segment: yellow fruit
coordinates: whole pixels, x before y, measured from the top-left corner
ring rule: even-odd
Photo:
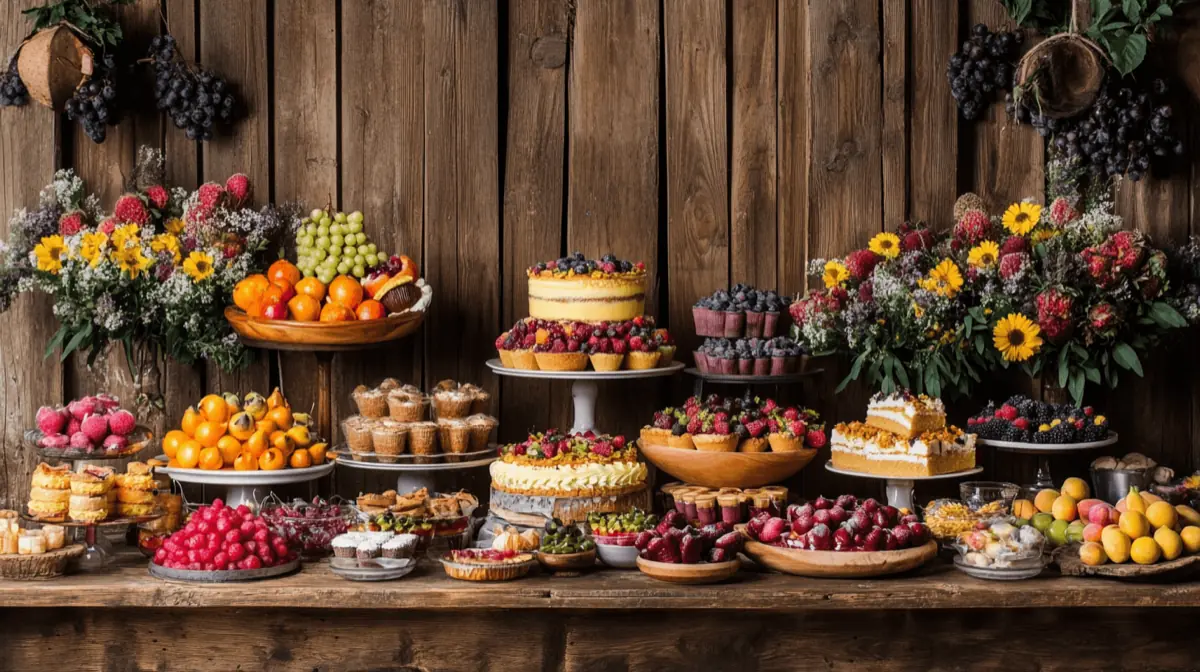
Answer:
[[[265,398],[260,394],[256,392],[251,392],[246,395],[243,400],[242,409],[251,416],[250,417],[256,421],[260,420],[265,416],[268,409]]]
[[[301,412],[292,413],[293,426],[311,427],[312,420],[310,414]]]
[[[1190,506],[1181,504],[1176,506],[1175,508],[1183,524],[1194,526],[1200,526],[1200,513]]]
[[[1136,511],[1128,511],[1121,516],[1119,523],[1119,529],[1131,539],[1135,540],[1139,538],[1147,537],[1150,532],[1150,528],[1149,523],[1144,514]]]
[[[1077,517],[1077,503],[1075,499],[1068,495],[1064,494],[1057,497],[1052,504],[1052,514],[1056,520],[1074,521]]]
[[[1013,515],[1019,518],[1028,519],[1032,518],[1034,514],[1038,512],[1033,503],[1027,499],[1018,499],[1013,502]]]
[[[1145,515],[1150,525],[1155,529],[1162,528],[1174,529],[1177,525],[1179,521],[1179,516],[1177,510],[1167,502],[1159,501],[1150,504],[1146,510]]]
[[[267,409],[274,409],[279,407],[290,408],[285,398],[282,394],[279,388],[275,388],[270,396],[266,399]]]
[[[227,435],[220,438],[216,445],[221,454],[224,463],[223,467],[233,467],[237,456],[242,452],[242,443],[232,436]]]
[[[1130,552],[1130,557],[1135,563],[1145,565],[1153,564],[1159,560],[1162,554],[1160,547],[1152,537],[1141,537],[1133,541]]]
[[[1083,479],[1076,477],[1071,477],[1064,481],[1061,489],[1061,493],[1071,496],[1076,502],[1086,499],[1090,497],[1090,490],[1088,485]]]
[[[210,421],[201,423],[197,427],[194,437],[203,447],[215,447],[220,439],[225,435],[226,429],[226,425],[224,421]]]
[[[1127,511],[1139,512],[1144,514],[1147,508],[1147,504],[1138,491],[1137,487],[1131,487],[1128,495],[1124,498]]]
[[[1131,545],[1131,541],[1127,535],[1119,529],[1117,525],[1108,525],[1102,530],[1101,541],[1105,553],[1110,561],[1120,564],[1128,561],[1130,557]]]
[[[222,396],[226,403],[227,409],[227,414],[230,418],[235,414],[241,411],[241,403],[236,394],[225,392]]]
[[[207,421],[215,423],[223,423],[227,421],[229,417],[229,409],[224,398],[215,394],[211,394],[204,397],[200,402],[200,412]]]
[[[1100,543],[1094,542],[1086,542],[1081,545],[1079,553],[1080,559],[1085,565],[1095,566],[1104,564],[1108,559],[1103,547]]]
[[[189,437],[193,437],[197,427],[205,420],[194,407],[189,407],[185,411],[181,420],[181,430]]]
[[[1036,494],[1034,501],[1034,505],[1039,512],[1048,513],[1052,512],[1054,502],[1058,498],[1060,493],[1053,489],[1048,488],[1040,491]]]
[[[285,431],[291,428],[293,421],[290,409],[286,406],[277,406],[268,411],[267,418],[276,424],[278,428]]]
[[[1188,525],[1183,528],[1180,535],[1184,547],[1189,554],[1200,552],[1200,527],[1192,525]]]
[[[168,459],[175,459],[178,448],[184,442],[191,438],[181,430],[170,430],[163,438],[162,442],[163,452],[167,455]]]
[[[238,412],[231,417],[228,423],[228,434],[239,441],[245,441],[252,435],[255,430],[255,423],[251,416],[245,412]]]
[[[297,447],[306,448],[312,441],[312,437],[307,426],[293,426],[285,432],[294,442]]]
[[[1180,535],[1172,529],[1168,527],[1161,527],[1155,531],[1152,538],[1161,550],[1163,559],[1169,561],[1177,558],[1183,553],[1183,543]]]

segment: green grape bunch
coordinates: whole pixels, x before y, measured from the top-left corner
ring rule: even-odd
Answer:
[[[369,271],[387,260],[388,256],[369,239],[363,230],[364,215],[359,211],[348,213],[319,209],[314,209],[301,223],[296,233],[295,242],[297,249],[297,266],[305,277],[316,277],[324,284],[329,285],[337,275],[351,275],[361,280],[366,277]]]

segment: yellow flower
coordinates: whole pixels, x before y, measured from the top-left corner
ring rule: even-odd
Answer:
[[[122,273],[127,273],[131,279],[136,279],[153,264],[153,259],[144,255],[141,245],[132,245],[113,251],[112,258]]]
[[[115,248],[122,249],[128,247],[131,243],[135,244],[139,242],[140,230],[136,224],[126,224],[115,229],[112,234],[111,239]]]
[[[919,304],[914,301],[911,305],[914,316],[919,319],[923,317],[925,313],[925,311]]]
[[[968,263],[972,266],[978,268],[989,268],[996,264],[999,254],[999,247],[994,241],[984,241],[970,250],[968,258]]]
[[[824,266],[823,280],[825,287],[830,289],[840,286],[849,279],[849,271],[840,261],[834,260],[829,260]]]
[[[184,220],[177,218],[172,218],[165,222],[165,228],[168,233],[177,236],[184,231],[185,224]]]
[[[63,237],[59,235],[53,235],[42,238],[39,244],[33,249],[37,259],[37,266],[38,270],[57,274],[61,270],[63,260],[67,252]]]
[[[1060,234],[1060,231],[1056,229],[1042,228],[1032,233],[1030,237],[1031,242],[1035,245],[1049,240]]]
[[[953,297],[961,288],[963,284],[963,277],[957,265],[951,259],[943,259],[936,267],[929,272],[929,276],[919,282],[921,287],[945,297]]]
[[[1037,224],[1040,218],[1041,206],[1036,204],[1022,202],[1012,204],[1005,212],[1002,219],[1003,226],[1014,235],[1024,235],[1030,232]]]
[[[1016,362],[1024,361],[1030,358],[1039,351],[1042,344],[1040,336],[1040,328],[1025,316],[1018,313],[1011,313],[997,323],[993,331],[993,338],[994,346],[1007,361]]]
[[[197,251],[193,251],[183,263],[183,268],[186,274],[190,276],[194,282],[200,282],[212,275],[215,270],[213,264],[213,258],[209,255],[203,252]]]
[[[896,234],[890,233],[879,233],[870,240],[869,245],[869,249],[876,254],[886,258],[895,258],[900,253],[900,239]]]
[[[150,244],[151,250],[157,254],[164,252],[168,252],[172,255],[173,263],[178,264],[181,259],[181,255],[179,246],[179,242],[176,236],[171,234],[160,234],[153,237]]]
[[[98,232],[87,232],[82,235],[80,245],[80,256],[89,263],[90,267],[97,267],[103,260],[102,248],[108,242],[108,238],[104,233]]]

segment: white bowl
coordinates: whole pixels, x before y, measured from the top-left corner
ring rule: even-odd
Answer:
[[[627,569],[633,569],[637,568],[637,561],[639,550],[633,546],[620,546],[597,543],[596,546],[599,558],[605,565],[616,568]]]

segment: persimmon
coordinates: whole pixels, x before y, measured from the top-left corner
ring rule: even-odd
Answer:
[[[363,300],[364,292],[363,285],[355,278],[345,275],[338,275],[330,284],[328,288],[328,295],[330,303],[337,303],[353,311]]]
[[[233,300],[235,305],[243,310],[248,314],[253,314],[251,307],[259,302],[263,293],[271,284],[265,275],[255,274],[243,279],[236,284],[233,293]]]
[[[260,455],[258,459],[258,465],[261,470],[271,471],[272,470],[279,470],[285,468],[286,460],[282,452],[274,448],[270,448]]]
[[[290,408],[290,406],[278,387],[275,387],[270,396],[266,399],[266,403],[268,410],[281,406]]]
[[[296,469],[306,468],[312,466],[312,461],[311,456],[307,450],[297,450],[290,455],[289,462],[289,466]]]
[[[220,439],[225,435],[227,425],[223,422],[203,422],[197,428],[193,438],[204,447],[215,447]]]
[[[199,411],[206,421],[217,423],[225,423],[229,417],[229,411],[225,400],[222,396],[214,394],[210,394],[201,399],[199,406]]]
[[[268,409],[265,398],[259,392],[250,392],[244,396],[242,408],[249,416],[256,421],[262,419]]]
[[[267,419],[275,423],[278,429],[285,431],[291,428],[293,423],[292,413],[288,407],[278,406],[268,411]]]
[[[369,320],[380,319],[386,316],[387,311],[383,304],[372,299],[361,302],[355,312],[357,320]]]
[[[232,467],[236,458],[243,450],[242,442],[231,436],[226,435],[219,440],[216,446],[221,454],[223,461],[225,467]]]
[[[247,450],[238,453],[233,465],[235,471],[249,471],[258,470],[258,459],[254,454]]]
[[[342,322],[355,320],[355,315],[353,311],[339,303],[330,302],[325,304],[321,311],[319,321],[322,322]]]
[[[264,453],[270,446],[269,436],[268,433],[260,430],[254,432],[250,438],[244,444],[245,450],[251,453],[256,459]]]
[[[216,446],[204,448],[200,453],[198,464],[199,468],[205,470],[220,470],[224,465],[224,460],[220,451]]]
[[[187,434],[180,430],[176,429],[168,432],[164,435],[162,442],[163,451],[169,459],[175,459],[179,446],[190,438]]]
[[[226,392],[221,395],[225,401],[227,409],[227,417],[229,418],[241,411],[241,402],[237,395],[233,393]]]
[[[250,438],[255,429],[255,422],[248,413],[243,411],[235,414],[231,417],[228,423],[228,434],[239,441],[244,441]]]
[[[307,426],[293,426],[286,431],[286,435],[291,438],[295,445],[300,448],[306,448],[312,441],[312,436]]]
[[[260,431],[269,435],[278,429],[276,423],[270,419],[265,417],[255,423],[255,431]]]
[[[183,442],[179,447],[175,458],[181,468],[190,469],[194,469],[198,465],[200,458],[200,454],[203,448],[198,442],[192,439]]]
[[[289,316],[291,320],[306,322],[317,321],[320,315],[321,309],[319,301],[310,296],[303,294],[298,294],[288,301]]]
[[[288,456],[295,451],[296,446],[292,438],[285,433],[280,432],[271,438],[270,446]]]
[[[314,299],[319,303],[325,298],[327,291],[326,287],[318,278],[312,277],[301,279],[299,282],[295,283],[294,288],[298,295],[303,295],[308,296]]]
[[[206,419],[193,407],[189,407],[185,411],[181,420],[181,430],[186,436],[190,437],[194,436],[196,429]]]
[[[295,265],[288,261],[283,259],[279,259],[270,266],[267,273],[267,279],[273,284],[279,284],[280,281],[285,281],[289,286],[293,286],[300,282],[302,276],[300,271]]]
[[[324,464],[327,458],[327,444],[322,442],[311,445],[306,449],[310,456],[313,466]]]

